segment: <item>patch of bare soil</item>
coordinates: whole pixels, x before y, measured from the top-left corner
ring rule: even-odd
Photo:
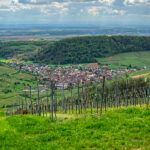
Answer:
[[[138,75],[131,77],[134,79],[145,77],[149,75],[149,73],[147,73],[145,74]]]

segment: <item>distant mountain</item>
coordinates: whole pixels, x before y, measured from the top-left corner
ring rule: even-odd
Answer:
[[[28,36],[41,36],[42,39],[45,36],[68,36],[77,35],[75,36],[84,35],[150,35],[150,29],[149,25],[141,26],[137,26],[133,25],[129,26],[128,25],[122,26],[104,25],[100,26],[100,25],[95,26],[89,25],[83,26],[77,25],[79,26],[69,26],[69,27],[64,25],[60,26],[56,25],[52,26],[48,25],[9,25],[1,25],[0,23],[0,36],[1,38],[5,36],[7,37],[14,36],[23,36],[21,37]]]
[[[83,63],[96,62],[98,57],[99,58],[110,56],[112,56],[112,55],[126,52],[130,52],[149,51],[150,49],[150,37],[138,36],[87,36],[83,37],[77,37],[66,39],[61,40],[47,45],[35,55],[31,58],[32,61],[37,62],[47,63],[58,64],[79,63]]]

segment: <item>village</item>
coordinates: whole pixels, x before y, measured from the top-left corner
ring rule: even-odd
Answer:
[[[100,82],[100,81],[105,75],[105,79],[107,80],[110,80],[114,78],[116,75],[121,76],[128,74],[132,72],[136,71],[136,69],[109,69],[104,65],[102,66],[97,63],[91,63],[83,67],[80,65],[77,66],[79,67],[74,67],[73,65],[63,66],[59,66],[54,69],[48,65],[30,64],[20,64],[20,63],[16,61],[12,61],[8,64],[13,67],[14,67],[23,71],[27,71],[32,73],[36,75],[40,75],[41,76],[43,81],[54,81],[55,83],[55,85],[58,89],[70,87],[68,86],[72,85],[70,86],[75,86],[78,84],[82,84],[94,82]]]

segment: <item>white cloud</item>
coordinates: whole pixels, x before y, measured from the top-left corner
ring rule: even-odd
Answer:
[[[124,10],[120,10],[107,7],[103,6],[96,6],[88,8],[88,14],[93,16],[97,16],[101,14],[106,15],[123,15],[127,12]]]
[[[126,5],[131,5],[139,3],[143,3],[147,4],[150,3],[150,0],[124,0],[123,4]]]
[[[85,11],[82,9],[80,9],[80,12],[83,13]]]
[[[36,3],[38,1],[36,0],[27,0],[32,3]]]
[[[11,4],[12,2],[12,0],[4,0],[0,1],[0,8],[2,6],[6,6]]]
[[[54,14],[62,14],[68,12],[68,8],[65,6],[68,6],[68,3],[64,3],[66,2],[62,3],[54,2],[53,3],[46,5],[41,5],[40,7],[40,11],[45,14],[47,15]]]
[[[68,11],[68,8],[66,6],[70,3],[68,2],[60,2],[62,3],[57,2],[53,2],[49,4],[45,4],[37,5],[29,3],[20,3],[19,0],[5,0],[4,2],[0,1],[0,11],[7,12],[5,11],[10,12],[14,12],[22,10],[38,9],[41,10],[39,11],[45,14],[59,14],[64,13]],[[27,0],[30,2],[35,3],[41,1],[39,0]]]
[[[115,1],[116,0],[99,0],[100,3],[108,5],[112,5]]]
[[[88,9],[88,14],[94,16],[98,16],[99,15],[100,7],[98,7],[94,6]]]
[[[125,10],[121,10],[113,9],[109,8],[111,9],[108,9],[105,11],[109,14],[119,15],[123,15],[127,12]]]

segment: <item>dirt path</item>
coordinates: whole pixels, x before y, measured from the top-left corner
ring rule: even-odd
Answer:
[[[149,73],[147,73],[145,74],[138,75],[131,77],[134,79],[145,77],[149,75]]]

